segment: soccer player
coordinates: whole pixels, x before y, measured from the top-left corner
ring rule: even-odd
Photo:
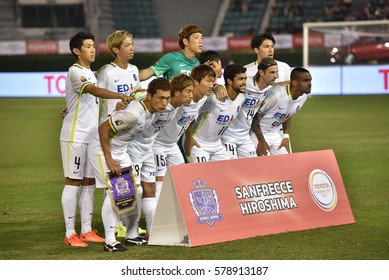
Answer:
[[[133,162],[127,153],[127,145],[142,131],[152,123],[154,114],[165,110],[168,105],[171,93],[171,88],[169,82],[163,78],[157,78],[150,82],[145,97],[134,101],[129,104],[126,109],[116,111],[105,121],[100,125],[97,133],[91,143],[88,150],[88,156],[97,180],[97,187],[109,189],[112,188],[107,175],[110,171],[116,174],[120,174],[123,168],[132,166]],[[104,251],[116,252],[127,250],[116,239],[115,232],[118,216],[113,207],[111,200],[110,195],[106,195],[103,203],[102,212],[102,216],[105,233]],[[127,214],[123,214],[122,218],[127,230],[127,234],[133,234],[132,230],[136,224],[135,234],[137,237],[137,206],[133,211]],[[125,243],[127,244],[127,238]]]
[[[97,80],[100,87],[129,96],[133,96],[136,91],[141,90],[141,85],[139,77],[139,69],[134,65],[128,62],[134,58],[134,42],[132,34],[125,30],[116,30],[107,37],[107,46],[109,51],[115,60],[109,64],[102,67],[97,76]],[[102,122],[115,110],[118,100],[109,99],[109,100],[102,100],[102,113],[101,120]]]
[[[201,111],[202,113],[197,121],[192,136],[192,140],[187,130],[187,136],[184,141],[194,141],[189,145],[185,145],[191,162],[203,162],[230,159],[230,155],[226,151],[221,141],[222,136],[237,116],[241,108],[241,105],[244,99],[244,93],[246,89],[246,69],[242,66],[238,64],[229,64],[224,71],[224,78],[227,91],[229,97],[224,101],[220,101],[213,93],[208,97],[206,102],[202,107]]]
[[[181,51],[171,52],[164,55],[156,62],[156,64],[148,68],[140,70],[140,77],[141,81],[146,80],[153,76],[162,76],[170,80],[176,75],[182,73],[189,75],[193,67],[199,65],[199,61],[195,55],[200,53],[202,49],[203,37],[201,27],[191,24],[181,28],[178,35],[178,41]]]
[[[200,64],[206,64],[212,67],[216,73],[216,78],[218,78],[222,77],[222,67],[221,58],[218,52],[211,50],[210,50],[202,52],[199,56],[199,60]]]
[[[120,99],[125,102],[131,100],[127,96],[97,87],[97,82],[95,76],[90,67],[95,60],[96,51],[94,41],[94,37],[91,33],[79,32],[70,39],[69,46],[72,53],[76,58],[76,63],[72,65],[69,69],[66,81],[66,113],[64,117],[60,135],[61,151],[65,182],[61,200],[63,209],[66,231],[64,242],[66,245],[78,247],[87,247],[87,241],[94,242],[104,242],[104,239],[98,236],[91,226],[92,222],[95,182],[94,177],[87,158],[87,148],[93,136],[97,131],[98,124],[99,102],[99,98]],[[79,238],[76,232],[75,224],[77,205],[79,201],[81,221],[81,233]]]
[[[256,75],[253,77],[247,77],[246,85],[245,98],[242,104],[242,108],[233,122],[223,135],[222,140],[227,152],[229,153],[232,159],[238,158],[253,157],[257,156],[256,153],[256,147],[251,138],[250,131],[253,119],[259,108],[266,96],[266,92],[271,88],[278,75],[278,67],[276,62],[270,58],[265,58],[260,61]]]
[[[165,110],[154,115],[152,123],[146,127],[128,144],[127,151],[135,167],[135,170],[137,174],[137,183],[141,185],[143,190],[143,196],[141,203],[147,226],[147,232],[150,233],[152,222],[154,217],[157,201],[155,196],[156,182],[155,176],[156,166],[154,159],[152,147],[155,139],[163,127],[173,118],[176,113],[176,109],[182,105],[188,106],[193,98],[193,80],[184,73],[177,75],[171,80],[171,85],[173,89],[171,96],[170,102]],[[143,239],[133,233],[136,231],[134,230],[127,234],[126,243],[133,245],[142,245],[145,243]],[[177,90],[181,88],[188,88],[185,90]]]
[[[132,34],[125,30],[116,30],[107,37],[107,46],[109,51],[115,60],[109,64],[103,66],[98,72],[97,79],[99,86],[128,96],[133,96],[136,91],[140,91],[141,87],[138,68],[134,65],[133,65],[128,62],[134,58],[134,40]],[[109,115],[113,113],[119,100],[108,99],[102,101],[102,107],[101,122],[105,121]],[[126,230],[119,218],[118,225],[115,231],[118,237],[126,237]],[[141,188],[137,189],[141,192]]]
[[[257,67],[263,58],[269,57],[268,58],[274,59],[275,48],[274,47],[276,43],[275,38],[270,33],[264,32],[266,33],[257,34],[252,37],[251,42],[251,47],[257,55],[257,60],[244,66],[247,68],[247,77],[253,77],[257,72]],[[290,75],[290,71],[291,73],[290,67],[287,63],[275,60],[278,66],[278,77],[275,82],[285,82],[289,81]]]
[[[292,70],[290,79],[291,81],[289,86],[274,86],[267,92],[267,96],[263,104],[258,111],[255,118],[258,118],[258,121],[253,120],[253,130],[259,140],[257,148],[257,155],[261,156],[268,155],[276,155],[289,153],[288,145],[289,141],[289,128],[283,130],[284,134],[282,135],[278,132],[282,128],[282,124],[289,118],[298,112],[304,104],[311,90],[311,85],[312,78],[310,72],[304,68],[298,67]]]
[[[272,34],[265,32],[258,34],[254,35],[251,40],[251,47],[257,55],[257,60],[245,66],[247,69],[247,76],[249,77],[255,75],[257,71],[257,66],[262,59],[268,57],[274,59],[275,47],[276,41]],[[275,60],[278,66],[278,78],[274,81],[275,85],[281,85],[288,84],[289,82],[291,67],[286,63],[281,61]],[[253,133],[252,135],[252,139],[255,145],[257,146],[258,140]],[[290,126],[291,119],[290,117],[284,125],[285,126]],[[282,135],[282,129],[278,132]]]
[[[206,101],[212,90],[216,74],[214,70],[208,65],[201,64],[192,69],[190,77],[194,80],[193,99],[189,105],[182,105],[178,108],[174,118],[163,127],[157,136],[154,142],[153,149],[156,165],[156,196],[158,201],[162,186],[167,167],[172,165],[185,164],[185,159],[177,143],[180,138],[185,132],[195,118],[196,118],[201,107]],[[189,82],[188,80],[186,88],[184,83],[176,90],[188,90],[189,86]]]

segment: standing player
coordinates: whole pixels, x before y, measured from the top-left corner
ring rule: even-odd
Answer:
[[[155,113],[164,111],[168,104],[171,90],[169,82],[163,78],[157,78],[149,83],[145,98],[131,102],[126,109],[114,112],[108,119],[99,126],[98,133],[92,141],[88,150],[88,156],[97,179],[97,187],[109,189],[112,187],[106,174],[110,171],[117,174],[121,173],[122,168],[129,167],[133,164],[127,152],[127,146],[140,132],[151,124]],[[105,232],[105,236],[104,251],[114,252],[127,250],[116,239],[114,231],[115,230],[118,216],[113,207],[110,196],[106,195],[103,203],[102,212],[102,216]],[[136,206],[134,211],[128,214],[124,214],[122,218],[128,233],[137,222],[137,210]]]
[[[97,78],[99,86],[128,96],[133,96],[136,91],[140,90],[141,86],[139,76],[139,71],[137,67],[128,62],[134,58],[134,42],[132,34],[125,30],[116,30],[107,37],[107,46],[109,51],[114,58],[114,61],[102,67],[98,72]],[[105,121],[109,115],[113,113],[116,107],[118,100],[109,99],[109,100],[102,100],[102,107],[101,122]],[[115,231],[118,237],[126,237],[126,229],[118,219],[118,226]],[[141,191],[141,188],[137,189]]]
[[[304,68],[299,67],[292,69],[290,81],[291,81],[289,86],[275,86],[270,89],[267,94],[267,97],[256,115],[257,121],[253,121],[253,130],[259,140],[257,148],[257,154],[261,156],[269,154],[272,155],[285,154],[289,153],[288,145],[289,135],[289,131],[285,129],[282,137],[279,132],[284,122],[299,111],[305,102],[311,90],[311,84],[312,78],[308,70]]]
[[[263,58],[258,65],[258,71],[254,77],[247,77],[245,98],[242,104],[242,108],[237,117],[231,125],[222,136],[222,141],[225,146],[226,150],[230,155],[232,159],[239,158],[252,157],[256,157],[256,147],[251,138],[250,132],[252,121],[259,108],[266,96],[266,93],[271,87],[277,77],[278,71],[277,63],[272,58]]]
[[[229,64],[224,71],[224,78],[227,91],[228,97],[224,102],[217,99],[215,94],[209,96],[206,101],[201,110],[203,113],[196,122],[197,127],[195,127],[192,139],[188,132],[185,141],[194,141],[189,145],[185,146],[192,149],[186,151],[189,156],[191,162],[203,162],[230,159],[229,155],[221,142],[221,137],[236,118],[241,108],[241,105],[244,99],[244,93],[246,89],[246,69],[242,66],[238,64]]]
[[[140,90],[141,86],[138,67],[128,62],[134,58],[134,42],[132,34],[125,30],[116,30],[107,37],[107,46],[109,51],[114,58],[114,61],[102,68],[97,76],[97,80],[100,87],[129,96],[133,96],[136,91]],[[117,102],[121,100],[115,100],[111,99],[102,101],[102,115],[101,120],[102,122],[115,110]]]
[[[170,81],[175,75],[182,73],[189,75],[193,67],[199,65],[199,61],[195,55],[201,53],[203,38],[201,27],[191,24],[181,28],[178,35],[178,41],[181,51],[171,52],[164,55],[156,62],[156,64],[146,69],[140,70],[140,77],[141,81],[146,80],[153,76],[153,75],[158,76],[162,75]]]
[[[255,35],[251,38],[251,47],[257,55],[257,60],[245,66],[247,69],[247,76],[254,76],[257,71],[257,66],[262,59],[268,57],[274,59],[275,48],[274,47],[276,43],[275,38],[270,33],[267,32]],[[275,84],[282,85],[289,83],[290,73],[290,66],[286,63],[281,61],[275,60],[278,66],[278,77],[275,82]],[[252,140],[257,146],[258,140],[253,133],[252,135]],[[291,118],[283,125],[290,127]],[[278,132],[282,135],[282,130]]]
[[[155,175],[156,167],[154,159],[152,147],[155,139],[160,131],[174,116],[176,112],[176,109],[182,105],[188,106],[193,98],[193,80],[185,74],[178,74],[171,81],[171,85],[173,89],[170,102],[165,110],[154,115],[152,123],[141,131],[128,145],[127,151],[134,165],[137,176],[137,183],[141,185],[143,190],[143,199],[141,200],[141,204],[146,221],[147,228],[147,232],[150,232],[152,223],[154,217],[157,201],[155,195],[156,184],[155,183]],[[146,242],[144,239],[139,237],[137,233],[138,226],[135,230],[134,227],[127,235],[126,243],[132,245],[142,245]],[[189,86],[186,90],[181,91],[176,89],[185,88]]]
[[[265,32],[257,35],[254,35],[251,40],[251,47],[257,55],[257,60],[244,66],[247,68],[247,77],[253,77],[257,72],[257,68],[262,59],[269,58],[274,59],[275,48],[274,47],[276,43],[275,38],[269,33]],[[275,82],[285,82],[289,81],[290,75],[290,71],[291,73],[290,67],[287,63],[275,60],[278,66],[279,71],[278,73],[278,77]]]
[[[69,69],[66,81],[66,113],[64,117],[60,136],[62,160],[65,179],[66,182],[63,191],[61,200],[63,209],[66,231],[64,242],[66,245],[79,247],[88,247],[86,241],[97,242],[104,242],[104,239],[98,236],[91,226],[93,209],[95,183],[94,176],[87,159],[87,147],[93,136],[97,131],[98,124],[99,102],[98,97],[103,98],[120,99],[125,102],[130,100],[127,96],[113,92],[107,90],[96,86],[97,82],[94,74],[90,68],[91,64],[95,61],[95,50],[94,37],[91,33],[79,32],[72,37],[69,44],[71,51],[77,60]],[[81,220],[81,233],[79,238],[76,232],[75,225],[77,202],[79,200]]]
[[[185,164],[185,159],[177,143],[178,139],[183,135],[190,125],[192,121],[196,118],[201,107],[205,102],[210,94],[214,83],[216,73],[210,66],[201,64],[192,69],[191,75],[190,77],[194,80],[193,99],[189,105],[183,105],[178,108],[175,117],[161,129],[154,142],[153,149],[156,165],[156,198],[158,199],[162,186],[167,167],[172,165]],[[182,90],[186,90],[189,86],[181,85]]]

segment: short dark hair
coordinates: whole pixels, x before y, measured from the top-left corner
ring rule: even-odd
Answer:
[[[80,50],[83,44],[84,40],[90,39],[94,41],[95,37],[91,33],[85,32],[79,32],[73,36],[72,37],[69,42],[70,51],[71,51],[73,55],[77,58],[77,55],[73,53],[73,48],[76,48]]]
[[[233,80],[237,74],[245,73],[247,69],[243,66],[239,64],[230,64],[225,67],[223,75],[224,77],[225,84],[226,86],[228,85],[227,81],[229,80]]]
[[[258,34],[257,34],[252,37],[251,42],[251,47],[252,49],[259,48],[259,47],[263,42],[265,40],[270,40],[274,43],[272,44],[276,44],[275,37],[274,39],[273,35],[267,32],[262,33]]]
[[[164,78],[160,77],[152,80],[148,85],[147,92],[151,94],[151,96],[154,96],[157,91],[157,90],[168,91],[170,92],[171,90],[171,86],[168,80]]]
[[[220,56],[217,52],[212,50],[208,50],[201,53],[198,58],[200,63],[203,64],[208,61],[221,61],[221,57]]]
[[[293,80],[297,80],[299,75],[303,73],[308,73],[310,72],[306,69],[302,67],[298,67],[294,68],[291,72],[290,78],[291,82]]]

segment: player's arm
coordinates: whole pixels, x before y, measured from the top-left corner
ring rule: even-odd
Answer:
[[[253,132],[256,136],[258,140],[258,144],[256,150],[257,155],[260,156],[265,156],[268,154],[269,146],[264,137],[260,126],[260,120],[261,116],[260,113],[256,113],[254,117],[252,123],[251,128]]]
[[[185,132],[185,136],[183,145],[186,156],[189,157],[191,152],[192,147],[195,146],[199,147],[200,149],[200,146],[194,138],[193,139],[192,132],[192,125],[191,123]]]
[[[132,100],[134,100],[134,97],[127,96],[119,93],[113,92],[103,88],[97,87],[91,83],[85,85],[83,89],[84,92],[87,92],[95,96],[100,98],[111,99],[120,99],[124,102],[129,102]]]
[[[285,147],[287,150],[289,154],[290,152],[290,145],[289,132],[291,120],[291,118],[290,116],[287,120],[282,123],[283,131],[283,141],[282,139],[280,146],[277,148],[280,149],[283,147]]]
[[[286,80],[288,81],[284,81],[271,83],[272,86],[285,86],[290,84],[290,80]]]
[[[118,175],[121,173],[121,168],[119,163],[114,160],[113,159],[111,154],[110,145],[110,135],[113,131],[113,130],[110,124],[109,120],[107,120],[101,124],[98,129],[100,140],[101,145],[105,159],[108,169]]]
[[[139,70],[139,77],[140,81],[144,81],[150,78],[154,75],[155,75],[155,74],[152,68],[149,67],[149,68]]]

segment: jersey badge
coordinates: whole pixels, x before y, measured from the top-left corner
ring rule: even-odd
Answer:
[[[115,123],[118,127],[119,126],[123,124],[123,121],[121,120],[116,120]]]

